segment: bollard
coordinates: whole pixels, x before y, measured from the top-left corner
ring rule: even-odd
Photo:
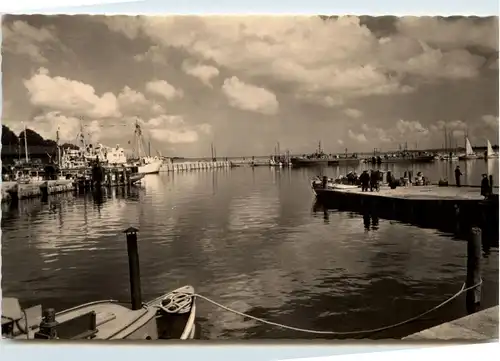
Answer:
[[[56,339],[57,335],[56,326],[59,324],[56,320],[56,314],[54,308],[48,308],[43,311],[43,315],[42,320],[40,324],[38,332],[35,333],[34,338],[37,339]]]
[[[481,251],[482,233],[481,228],[473,227],[467,245],[467,265],[466,288],[471,287],[481,282]],[[471,289],[466,292],[466,308],[469,315],[477,311],[480,305],[481,299],[481,285],[480,285]]]
[[[123,232],[126,234],[127,244],[127,249],[129,262],[129,266],[130,288],[131,296],[132,310],[139,310],[142,306],[142,299],[140,279],[140,273],[139,260],[137,239],[137,235],[138,229],[130,227]]]

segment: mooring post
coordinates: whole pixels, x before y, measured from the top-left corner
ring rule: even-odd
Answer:
[[[479,285],[481,281],[481,255],[482,233],[481,229],[477,227],[473,227],[467,245],[467,265],[466,288],[474,287],[466,291],[466,309],[469,314],[473,313],[477,311],[481,301],[481,285]]]
[[[140,273],[139,260],[137,239],[137,235],[138,229],[131,227],[124,231],[126,234],[129,265],[130,288],[131,296],[132,310],[139,310],[142,306],[142,297],[140,279]]]

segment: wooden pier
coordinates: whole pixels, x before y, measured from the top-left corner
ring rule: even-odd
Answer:
[[[414,341],[425,341],[436,340],[440,341],[451,340],[470,340],[485,341],[498,340],[499,334],[499,306],[495,306],[472,314],[416,333],[403,338],[403,340]]]
[[[494,189],[494,194],[486,200],[480,195],[480,188],[448,186],[443,187],[435,186],[414,186],[391,188],[387,186],[382,186],[379,191],[372,191],[362,192],[361,188],[316,188],[315,192],[317,196],[317,203],[315,207],[322,206],[328,208],[357,212],[365,215],[400,221],[428,228],[433,228],[458,234],[462,232],[467,234],[473,226],[477,226],[481,228],[485,237],[498,240],[499,215],[498,210],[498,189]]]
[[[197,162],[191,162],[169,163],[164,163],[160,169],[161,172],[179,172],[195,170],[205,170],[227,168],[231,167],[231,161],[199,161]]]

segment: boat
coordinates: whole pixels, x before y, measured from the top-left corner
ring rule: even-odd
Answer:
[[[58,312],[51,308],[43,308],[39,305],[23,310],[20,306],[18,298],[6,297],[2,298],[2,336],[11,339],[53,339],[76,340],[90,339],[95,340],[112,340],[125,339],[129,340],[190,339],[195,337],[195,319],[196,313],[195,292],[193,286],[185,285],[143,304],[140,283],[139,261],[137,249],[137,229],[131,227],[125,231],[127,235],[127,246],[129,257],[131,300],[131,305],[127,305],[114,300],[105,300],[90,302]]]
[[[499,154],[494,152],[491,144],[489,140],[487,138],[487,148],[485,154],[485,159],[499,158]]]
[[[163,160],[159,157],[151,157],[151,145],[149,141],[148,144],[149,151],[147,156],[145,152],[143,144],[142,130],[137,120],[136,121],[135,125],[134,138],[134,153],[136,153],[133,158],[128,161],[133,165],[138,166],[139,173],[148,174],[158,174],[163,164]]]
[[[459,160],[473,160],[478,159],[478,155],[474,152],[472,146],[468,137],[466,135],[465,140],[465,154],[463,154],[459,156]]]

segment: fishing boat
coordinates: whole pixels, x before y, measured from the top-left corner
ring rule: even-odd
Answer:
[[[494,152],[491,144],[489,140],[487,138],[487,148],[485,154],[485,159],[499,158],[499,154]]]
[[[98,340],[112,340],[125,339],[129,340],[192,339],[195,335],[195,321],[196,309],[194,288],[188,285],[174,290],[145,303],[142,302],[140,282],[139,261],[137,249],[137,229],[130,228],[125,231],[127,235],[127,245],[129,260],[131,299],[130,307],[115,300],[103,300],[86,303],[57,313],[51,308],[44,309],[39,305],[23,310],[20,306],[18,299],[5,297],[2,300],[2,337],[16,339],[54,339],[77,340],[89,339]]]
[[[303,167],[311,167],[324,166],[328,166],[332,161],[335,162],[335,160],[324,153],[321,146],[321,142],[319,142],[318,148],[316,152],[312,154],[299,156],[300,157],[292,157],[290,160],[292,167],[296,168]]]
[[[459,156],[459,160],[473,160],[478,159],[478,155],[474,152],[472,146],[468,137],[466,135],[465,140],[465,154],[463,154]]]
[[[139,173],[148,174],[158,174],[162,166],[163,162],[162,158],[151,156],[151,144],[152,143],[148,142],[148,154],[147,156],[144,147],[144,142],[142,134],[142,130],[137,120],[135,124],[134,139],[134,157],[129,161],[133,165],[138,166]]]

